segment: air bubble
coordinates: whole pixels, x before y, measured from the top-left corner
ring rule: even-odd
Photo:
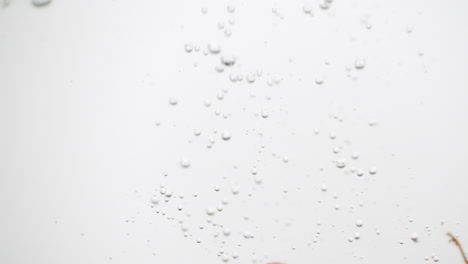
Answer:
[[[411,234],[411,237],[410,237],[412,241],[417,242],[418,240],[418,234],[416,233]]]
[[[254,178],[255,183],[257,184],[261,184],[263,181],[263,180],[262,176],[258,175],[257,174]]]
[[[221,52],[221,45],[217,43],[211,42],[208,45],[208,50],[213,54],[217,54]]]
[[[355,68],[359,70],[364,68],[366,66],[366,62],[365,59],[361,58],[359,58],[355,60],[354,64]]]
[[[264,118],[268,118],[269,114],[268,111],[264,110],[261,112],[261,117]]]
[[[323,84],[324,82],[324,78],[322,77],[316,77],[315,79],[315,83],[319,85]]]
[[[159,203],[159,199],[157,197],[153,196],[151,199],[151,203],[155,205],[157,205]]]
[[[189,168],[191,165],[191,163],[189,159],[187,158],[181,158],[180,162],[180,166],[183,168]]]
[[[237,8],[233,5],[228,5],[227,7],[227,11],[230,13],[234,13],[236,9]]]
[[[32,4],[37,7],[41,7],[49,5],[51,2],[51,0],[32,0]]]
[[[178,98],[176,97],[170,97],[169,100],[169,104],[173,106],[177,105],[178,103]]]
[[[358,169],[356,172],[357,176],[363,176],[364,174],[364,170],[362,169]]]
[[[377,123],[377,120],[373,119],[369,119],[371,120],[368,120],[368,124],[369,126],[373,126],[377,125],[378,121]]]
[[[302,10],[303,8],[303,12],[306,14],[313,15],[313,9],[311,4],[307,3],[308,4],[304,4]]]
[[[369,173],[372,174],[376,174],[377,170],[377,168],[376,167],[372,167],[369,169]]]
[[[221,58],[221,62],[226,66],[233,66],[235,64],[236,60],[235,56],[233,55],[222,55]]]
[[[346,165],[346,159],[343,158],[339,158],[336,162],[336,166],[339,168],[344,168]]]
[[[212,103],[211,100],[207,99],[205,101],[204,99],[204,104],[206,107],[210,107]]]
[[[231,138],[231,133],[227,131],[224,131],[221,136],[222,139],[227,141],[228,140],[232,139]]]
[[[184,46],[184,50],[188,53],[192,52],[194,47],[193,46],[192,44],[185,44]]]
[[[356,223],[357,228],[358,227],[362,227],[363,225],[363,221],[361,220],[357,220]]]
[[[322,184],[321,186],[321,190],[322,192],[326,192],[328,189],[327,185],[326,184]]]
[[[215,214],[215,209],[211,207],[210,207],[206,209],[206,212],[209,216],[210,214],[210,216]]]

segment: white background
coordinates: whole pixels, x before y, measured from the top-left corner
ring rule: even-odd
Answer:
[[[303,13],[304,1],[149,1],[73,1],[55,0],[45,7],[34,7],[29,1],[13,0],[0,13],[0,263],[223,263],[218,254],[223,247],[226,257],[238,252],[238,259],[229,258],[229,263],[266,263],[272,261],[292,263],[426,263],[424,256],[437,256],[439,263],[463,263],[459,251],[444,233],[451,230],[468,248],[468,210],[466,167],[468,155],[467,89],[468,81],[468,1],[378,0],[334,1],[328,10],[321,10],[318,1],[311,1],[314,16]],[[220,64],[220,55],[203,54],[209,42],[221,43],[222,53],[238,56],[235,65],[218,74],[214,68]],[[217,227],[207,222],[206,208],[221,205],[223,197],[230,201],[211,218]],[[159,192],[161,184],[174,193],[167,203]],[[332,161],[339,157],[346,158],[346,167],[340,170]],[[360,57],[366,60],[365,69],[354,69],[354,61]],[[181,157],[188,157],[192,167],[183,170],[179,164]],[[245,76],[258,71],[262,75],[249,84]],[[233,32],[229,38],[218,27],[220,21]],[[200,51],[184,52],[185,44],[200,46]],[[231,73],[244,76],[243,82],[230,82]],[[348,171],[353,167],[366,171],[362,178]],[[224,237],[220,224],[231,230],[231,236]],[[231,140],[221,140],[223,130],[232,134]],[[179,98],[176,106],[169,105],[169,97]],[[151,198],[155,194],[160,203],[152,207]],[[410,239],[411,233],[419,233],[418,243]],[[240,187],[237,196],[230,193],[234,185]],[[367,172],[373,165],[378,169],[374,176]],[[315,84],[316,77],[325,77],[322,85]],[[353,151],[360,153],[357,161],[350,158]],[[236,7],[232,14],[226,10],[229,3]],[[335,155],[332,148],[342,145],[341,152]],[[179,222],[188,227],[186,238]],[[211,138],[216,141],[210,149],[206,146]],[[329,132],[337,133],[336,139],[329,139]],[[255,184],[255,177],[262,177],[263,183]],[[250,174],[253,167],[258,168],[257,176]],[[213,102],[209,108],[204,105],[205,99]],[[357,231],[361,237],[349,242]],[[326,192],[321,191],[321,184],[329,186]],[[268,119],[258,115],[267,110]],[[193,134],[196,128],[202,132],[198,137]],[[361,218],[363,227],[354,225]],[[244,232],[255,235],[244,239]]]

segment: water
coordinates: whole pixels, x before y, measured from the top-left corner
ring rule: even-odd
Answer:
[[[91,258],[116,263],[140,262],[147,263],[250,263],[254,264],[318,262],[393,263],[461,263],[455,243],[449,243],[444,232],[453,231],[465,246],[466,204],[464,168],[466,147],[466,77],[468,40],[463,32],[467,5],[462,1],[435,2],[393,1],[346,1],[228,2],[204,1],[83,3],[79,1],[10,1],[3,1],[0,17],[0,85],[2,165],[0,169],[2,217],[1,263],[87,263]],[[73,253],[68,248],[78,248],[86,254]],[[101,237],[111,238],[105,244]]]

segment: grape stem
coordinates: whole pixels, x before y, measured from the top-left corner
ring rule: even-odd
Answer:
[[[465,263],[468,264],[468,260],[462,247],[460,243],[456,237],[452,234],[449,231],[447,234],[459,249],[461,253]]]

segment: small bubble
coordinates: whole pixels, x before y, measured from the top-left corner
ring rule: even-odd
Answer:
[[[256,167],[254,167],[251,169],[251,173],[254,175],[258,174],[256,173],[258,172]]]
[[[187,158],[181,158],[180,162],[180,166],[183,168],[189,168],[191,165],[191,163],[189,159]]]
[[[364,174],[364,170],[362,169],[358,169],[356,172],[357,176],[363,176]]]
[[[240,190],[238,186],[233,186],[231,192],[233,193],[231,194],[237,195],[238,194]]]
[[[355,238],[356,240],[360,239],[361,236],[359,232],[355,232],[354,236],[354,240]]]
[[[219,43],[211,42],[208,45],[208,50],[213,54],[217,54],[221,52],[221,45]]]
[[[313,133],[316,135],[318,135],[320,131],[318,128],[314,128]]]
[[[196,136],[200,136],[201,134],[201,130],[197,129],[194,130],[194,135]]]
[[[256,77],[255,73],[251,73],[247,75],[246,78],[247,82],[252,83],[256,81]]]
[[[306,14],[313,15],[313,8],[311,4],[309,3],[305,4],[304,3],[302,10],[303,8],[303,12]]]
[[[225,140],[230,140],[231,138],[231,133],[227,131],[224,131],[221,136],[222,139]]]
[[[210,107],[212,103],[211,100],[207,99],[205,101],[204,99],[204,104],[206,107]]]
[[[155,205],[157,205],[159,203],[159,199],[155,196],[154,195],[151,199],[151,203]]]
[[[268,111],[264,110],[261,112],[261,117],[264,118],[268,118],[269,114]]]
[[[214,189],[216,192],[220,191],[220,186],[219,185],[216,185],[215,184]]]
[[[406,28],[406,32],[409,34],[413,32],[413,27],[411,26],[407,26]]]
[[[232,34],[232,33],[231,29],[225,29],[224,34],[226,37],[230,37]]]
[[[377,168],[375,167],[371,167],[369,170],[369,174],[376,174],[377,170]]]
[[[236,9],[237,8],[233,5],[228,5],[227,7],[227,11],[230,13],[234,13]]]
[[[368,124],[369,126],[373,126],[377,125],[378,121],[377,123],[377,120],[373,119],[369,119],[371,120],[368,120]]]
[[[263,181],[263,180],[262,176],[258,175],[257,174],[254,178],[255,183],[257,184],[261,184]]]
[[[185,44],[184,46],[184,50],[188,53],[192,52],[194,47],[193,46],[192,44]]]
[[[177,105],[178,103],[178,98],[176,97],[170,97],[169,100],[169,104],[173,106]]]
[[[321,186],[321,190],[322,192],[326,192],[328,189],[327,185],[326,184],[322,184]]]
[[[336,166],[339,168],[344,168],[346,165],[346,159],[343,158],[339,158],[336,162]]]
[[[210,207],[206,209],[206,212],[209,216],[210,214],[210,216],[215,214],[215,209],[211,207]]]
[[[320,8],[324,10],[325,10],[329,9],[331,1],[330,2],[325,0],[322,0],[320,4],[319,5]]]
[[[222,55],[221,58],[221,62],[226,66],[233,66],[235,64],[236,60],[235,56],[233,55]]]
[[[332,151],[334,152],[332,153],[338,154],[340,152],[341,148],[337,146],[335,147],[334,147]]]
[[[41,7],[49,5],[51,2],[51,0],[32,0],[32,4],[37,7]]]
[[[329,133],[329,138],[331,139],[335,139],[336,137],[336,133],[332,131],[332,132]]]
[[[417,242],[418,242],[418,234],[416,233],[411,234],[411,237],[410,237],[412,241]]]
[[[363,225],[363,221],[361,220],[357,220],[356,223],[357,228],[358,227],[362,227]]]
[[[324,77],[316,77],[315,79],[315,83],[319,85],[323,84],[324,82]]]
[[[224,29],[225,25],[225,23],[221,21],[220,22],[219,21],[217,25],[220,30],[223,29]]]
[[[208,12],[208,8],[206,7],[202,7],[201,10],[202,13],[205,14]]]
[[[228,228],[226,228],[223,230],[223,234],[226,236],[230,236],[231,232],[232,231]]]
[[[351,155],[352,159],[358,159],[359,155],[358,152],[353,152]]]
[[[364,58],[359,58],[355,60],[354,64],[355,68],[359,70],[362,69],[366,66],[366,62]]]

